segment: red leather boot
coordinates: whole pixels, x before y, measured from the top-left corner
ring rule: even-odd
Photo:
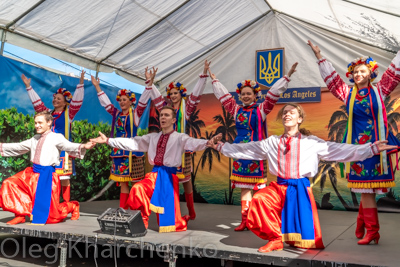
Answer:
[[[241,212],[242,216],[242,220],[240,224],[237,228],[233,229],[236,231],[245,231],[243,230],[247,229],[246,223],[247,221],[247,217],[250,201],[241,201],[241,205],[242,209]]]
[[[357,224],[355,234],[358,239],[362,239],[364,237],[365,231],[364,215],[363,213],[362,202],[360,202],[359,208],[359,212],[357,218]]]
[[[15,218],[7,222],[8,225],[16,225],[14,224],[24,223],[25,221],[25,216],[15,215]]]
[[[120,193],[120,201],[119,206],[124,209],[127,209],[128,208],[127,203],[127,202],[129,195],[128,193]]]
[[[377,208],[365,208],[363,209],[364,217],[365,227],[367,230],[367,232],[364,238],[359,241],[358,242],[359,245],[367,245],[372,241],[374,241],[377,245],[378,243],[380,238],[379,229],[380,229],[378,216]]]
[[[280,237],[279,239],[271,240],[264,246],[259,248],[258,251],[264,253],[270,252],[273,251],[278,251],[283,250],[283,243]]]
[[[62,195],[65,202],[69,202],[70,200],[70,185],[66,186],[62,186]]]
[[[185,193],[185,199],[187,204],[188,212],[189,210],[189,215],[186,215],[182,217],[185,221],[192,220],[194,220],[196,217],[195,208],[194,210],[194,205],[193,192],[192,192],[189,194]]]

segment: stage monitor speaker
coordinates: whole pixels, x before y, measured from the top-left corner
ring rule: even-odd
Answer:
[[[144,225],[143,220],[141,216],[141,212],[137,210],[125,210],[121,208],[115,209],[109,207],[106,211],[97,218],[102,232],[107,234],[114,235],[130,237],[140,237],[146,235],[147,231]]]

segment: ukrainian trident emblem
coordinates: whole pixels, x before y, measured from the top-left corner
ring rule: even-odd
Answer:
[[[275,49],[263,50],[256,51],[256,80],[258,83],[267,87],[271,87],[275,82],[283,76],[284,64],[284,47],[279,49]]]

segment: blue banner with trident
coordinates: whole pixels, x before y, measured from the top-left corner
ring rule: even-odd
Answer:
[[[271,87],[274,83],[284,75],[284,48],[275,49],[263,50],[256,51],[256,80],[259,84],[267,87]]]

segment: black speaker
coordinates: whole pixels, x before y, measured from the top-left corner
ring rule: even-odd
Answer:
[[[114,235],[132,237],[140,237],[146,235],[147,231],[144,225],[143,220],[141,216],[141,212],[137,210],[125,210],[121,208],[115,209],[109,207],[106,211],[97,218],[102,232],[107,234]]]

